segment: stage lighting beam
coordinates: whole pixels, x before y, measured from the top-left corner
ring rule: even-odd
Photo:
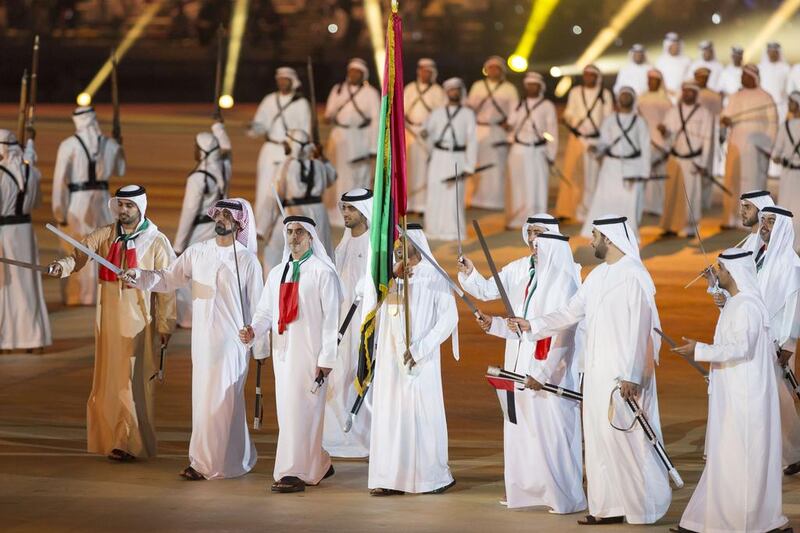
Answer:
[[[223,89],[219,100],[220,108],[227,109],[233,108],[234,100],[233,96],[240,55],[241,55],[242,44],[247,22],[249,9],[249,0],[235,0],[231,17],[227,56],[224,74]]]
[[[746,48],[744,54],[744,63],[753,61],[764,47],[766,43],[772,36],[776,32],[800,9],[800,0],[785,0],[776,11],[775,10],[766,23]]]
[[[527,70],[528,66],[528,59],[531,55],[540,34],[549,20],[550,16],[560,0],[533,0],[530,15],[523,33],[515,50],[507,60],[508,65],[513,72],[523,72]]]
[[[386,54],[383,16],[382,16],[380,0],[364,0],[365,17],[372,47],[376,68],[381,87],[383,83],[384,69]],[[391,5],[396,6],[395,1]]]

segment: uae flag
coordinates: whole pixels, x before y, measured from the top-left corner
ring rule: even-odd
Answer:
[[[406,153],[403,94],[404,90],[402,60],[402,22],[393,5],[393,10],[389,17],[386,34],[386,55],[384,71],[374,184],[372,218],[370,222],[370,244],[367,256],[367,275],[369,279],[364,291],[363,308],[366,312],[361,324],[358,369],[354,385],[360,396],[364,394],[373,374],[376,314],[387,293],[392,276],[393,256],[393,245],[398,236],[397,225],[406,212]]]
[[[517,420],[515,404],[515,391],[518,383],[509,379],[487,375],[486,378],[488,382],[496,391],[501,408],[504,415],[505,419],[511,423],[516,424]]]

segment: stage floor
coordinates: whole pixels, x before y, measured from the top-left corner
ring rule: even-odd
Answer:
[[[541,509],[508,510],[497,502],[503,498],[502,416],[495,395],[483,378],[486,366],[502,362],[503,342],[481,333],[464,304],[459,304],[462,359],[456,363],[450,355],[449,342],[444,344],[442,369],[448,422],[450,465],[458,485],[443,495],[372,498],[367,494],[367,461],[334,460],[337,475],[299,495],[278,495],[269,493],[277,434],[271,365],[265,365],[265,423],[262,431],[252,432],[260,458],[253,472],[239,479],[193,483],[182,481],[178,474],[186,465],[191,425],[189,331],[179,329],[170,344],[165,383],[158,388],[157,419],[160,455],[155,459],[122,465],[86,453],[85,404],[92,382],[94,308],[66,308],[60,304],[58,281],[46,279],[45,288],[55,342],[41,354],[1,354],[0,363],[0,528],[5,531],[156,531],[275,531],[282,527],[300,531],[577,531],[576,515],[552,515]],[[141,183],[149,189],[149,215],[170,238],[174,235],[185,177],[192,167],[193,135],[211,124],[204,106],[124,106],[123,131],[128,162],[128,176],[111,184]],[[667,448],[687,485],[674,493],[670,511],[653,529],[663,530],[678,521],[701,473],[707,402],[705,382],[686,362],[665,350],[657,372],[662,425]],[[710,341],[718,313],[700,283],[684,291],[683,287],[705,264],[696,241],[681,239],[658,241],[654,218],[645,219],[643,256],[658,288],[657,300],[664,330],[676,338],[684,336]],[[38,147],[46,198],[35,216],[42,263],[57,257],[57,242],[43,227],[49,219],[49,183],[58,142],[72,133],[68,106],[40,106]],[[234,194],[253,199],[255,162],[260,144],[245,137],[242,129],[255,108],[242,106],[229,116],[228,125],[234,144]],[[519,231],[504,231],[502,214],[471,209],[467,219],[479,218],[500,265],[525,254]],[[739,241],[744,233],[718,230],[719,218],[704,219],[701,232],[710,255]],[[784,512],[794,524],[800,524],[800,478],[784,478]],[[448,271],[455,274],[455,244],[432,243],[435,255]],[[585,273],[596,263],[586,239],[574,238],[571,242]],[[464,251],[485,275],[489,272],[471,230]],[[0,124],[10,128],[15,123],[14,106],[0,106]],[[247,390],[248,414],[252,413],[255,375],[250,373]],[[110,109],[99,107],[105,131],[109,131]],[[485,312],[501,314],[499,302],[481,306]],[[581,228],[570,224],[564,232],[575,236]],[[633,532],[646,527],[624,526]]]

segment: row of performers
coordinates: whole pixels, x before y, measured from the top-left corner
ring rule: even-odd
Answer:
[[[190,287],[195,326],[192,332],[192,431],[186,479],[197,480],[242,476],[254,467],[257,455],[246,425],[244,390],[250,354],[259,359],[267,358],[270,335],[279,430],[272,491],[299,492],[334,474],[330,456],[370,456],[368,485],[372,494],[442,493],[456,483],[448,466],[447,435],[441,380],[440,345],[452,336],[456,358],[458,314],[450,280],[436,262],[420,226],[409,226],[410,247],[404,273],[400,248],[389,293],[378,311],[376,357],[370,408],[345,432],[357,364],[358,328],[345,329],[337,347],[337,328],[361,289],[368,248],[371,192],[359,188],[341,197],[340,209],[348,228],[332,262],[309,216],[291,215],[281,220],[285,244],[281,262],[270,269],[265,285],[257,256],[254,218],[249,203],[241,199],[218,200],[206,213],[214,222],[215,237],[189,246],[176,260],[169,241],[146,216],[146,192],[139,186],[122,187],[110,202],[118,221],[93,232],[82,242],[88,252],[103,256],[116,270],[101,267],[94,384],[87,408],[88,449],[120,462],[157,453],[152,410],[156,346],[167,343],[175,322],[175,289]],[[521,233],[530,253],[506,266],[494,282],[482,277],[468,258],[459,258],[459,280],[464,290],[482,300],[498,299],[501,285],[508,289],[514,318],[490,317],[476,310],[481,329],[506,340],[505,369],[524,375],[526,388],[512,392],[516,423],[505,423],[506,496],[509,507],[544,506],[559,514],[589,510],[584,524],[653,523],[663,516],[672,500],[667,472],[650,444],[661,439],[655,373],[661,343],[655,286],[642,261],[633,227],[625,216],[603,215],[592,222],[592,245],[601,263],[582,282],[568,242],[551,215],[542,214],[527,218]],[[800,470],[800,423],[782,373],[790,366],[797,341],[800,261],[793,250],[792,212],[774,205],[766,190],[742,194],[740,209],[743,224],[755,228],[740,247],[726,250],[708,274],[709,289],[722,309],[712,343],[690,342],[673,350],[692,360],[711,363],[705,470],[680,523],[685,530],[770,530],[787,525],[781,509],[781,466],[789,476]],[[51,276],[66,277],[86,266],[89,255],[77,250],[47,267]],[[649,438],[641,426],[625,427],[620,404],[637,399],[656,438]],[[546,391],[552,387],[583,391],[584,406]],[[407,276],[411,343],[406,342],[403,276]],[[582,484],[581,432],[585,445],[586,496]]]

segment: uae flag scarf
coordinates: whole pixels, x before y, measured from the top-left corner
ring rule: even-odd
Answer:
[[[108,252],[106,259],[113,264],[121,268],[137,268],[138,264],[135,239],[150,227],[149,219],[145,218],[139,225],[134,232],[127,234],[123,233],[121,223],[116,223],[116,231],[117,235]],[[102,281],[117,281],[117,275],[104,266],[100,266],[99,271],[99,276]]]
[[[279,293],[279,309],[278,332],[280,335],[286,330],[289,324],[296,320],[298,312],[300,266],[312,256],[312,249],[310,249],[298,260],[292,260],[287,262],[282,275]],[[291,266],[291,278],[287,278]]]

